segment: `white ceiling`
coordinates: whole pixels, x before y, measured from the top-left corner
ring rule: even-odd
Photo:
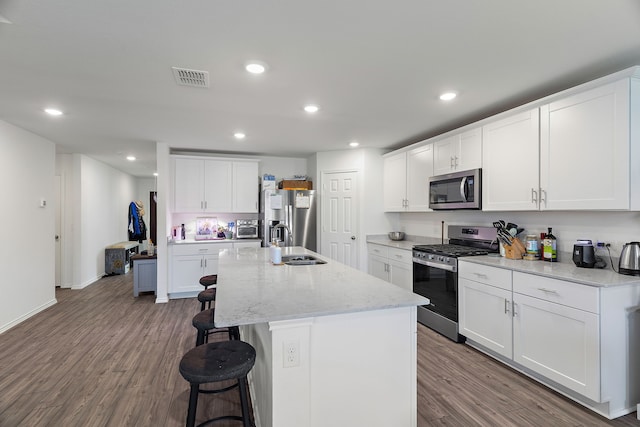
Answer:
[[[55,141],[59,153],[83,153],[136,176],[150,176],[155,169],[155,141],[179,148],[302,157],[317,151],[348,149],[347,143],[357,139],[363,147],[397,148],[543,96],[640,63],[640,0],[539,0],[535,1],[475,0],[322,0],[134,0],[0,0],[0,15],[13,23],[0,23],[0,119]],[[182,67],[210,72],[210,89],[177,86],[170,67]],[[252,58],[268,63],[268,72],[260,76],[249,75],[242,68]],[[459,97],[448,104],[437,98],[444,90],[457,90]],[[41,109],[57,105],[66,115],[56,118],[46,116]],[[303,105],[313,102],[322,108],[312,117],[302,111]],[[241,128],[248,138],[237,143],[232,134]],[[140,159],[133,163],[123,160],[128,153]]]

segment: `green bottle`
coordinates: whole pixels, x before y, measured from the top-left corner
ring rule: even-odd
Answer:
[[[552,229],[550,226],[548,229],[548,233],[545,235],[543,243],[543,257],[544,261],[553,262],[557,262],[557,241],[556,237],[552,233]]]

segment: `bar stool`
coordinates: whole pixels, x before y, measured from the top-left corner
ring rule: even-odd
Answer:
[[[200,312],[193,317],[192,324],[197,330],[196,347],[208,342],[209,335],[222,332],[227,332],[230,340],[240,340],[239,328],[237,326],[226,328],[216,328],[214,324],[214,309],[208,309]]]
[[[199,279],[199,283],[206,289],[210,286],[215,286],[217,283],[217,275],[206,275],[208,276],[204,276]]]
[[[238,386],[239,390],[242,416],[232,415],[221,416],[210,419],[200,424],[200,426],[222,420],[241,420],[244,427],[251,427],[246,378],[247,374],[255,364],[256,354],[254,347],[245,342],[236,340],[210,343],[193,348],[184,355],[179,364],[179,370],[184,379],[190,383],[190,395],[186,423],[186,427],[193,427],[195,423],[197,402],[199,393],[222,393]],[[225,388],[213,390],[200,390],[200,384],[218,382],[237,379],[237,383]]]
[[[216,294],[216,288],[209,288],[211,289],[206,289],[200,292],[197,297],[199,302],[201,303],[201,311],[203,311],[207,308],[211,309],[211,302],[215,302]]]

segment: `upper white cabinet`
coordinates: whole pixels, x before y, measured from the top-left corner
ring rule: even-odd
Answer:
[[[482,178],[482,209],[489,211],[524,210],[538,210],[539,186],[539,108],[530,109],[484,125],[482,129],[483,133],[482,154],[483,161]]]
[[[233,161],[225,159],[215,159],[180,157],[174,157],[174,185],[173,189],[174,201],[174,212],[234,212],[253,213],[258,212],[259,182],[258,177],[258,161]]]
[[[429,144],[389,156],[384,158],[383,185],[383,198],[385,211],[428,211],[429,196],[428,191],[428,180],[433,174],[433,146]]]
[[[540,209],[547,210],[605,209],[630,209],[629,189],[630,183],[630,79],[625,79],[552,102],[541,107],[540,186]]]
[[[232,205],[232,212],[258,212],[259,200],[259,171],[257,162],[233,162],[233,190],[231,195]]]
[[[482,128],[477,128],[451,136],[433,143],[434,168],[433,175],[440,175],[450,173],[456,171],[461,171],[478,168],[482,167]]]

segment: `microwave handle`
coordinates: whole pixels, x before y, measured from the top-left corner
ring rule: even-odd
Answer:
[[[463,202],[467,202],[467,177],[463,177],[460,183],[460,194],[463,201]]]

